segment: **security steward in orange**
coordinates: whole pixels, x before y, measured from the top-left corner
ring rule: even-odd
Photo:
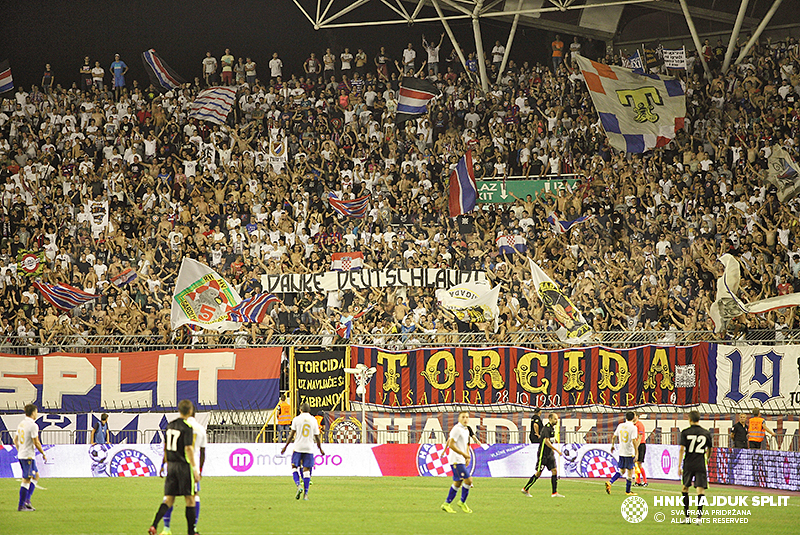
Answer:
[[[761,449],[765,438],[765,433],[769,434],[775,438],[775,433],[765,426],[765,420],[761,418],[759,409],[755,408],[752,412],[752,415],[748,423],[748,435],[749,449]]]
[[[291,425],[292,420],[291,405],[286,400],[286,395],[282,394],[277,408],[278,412],[277,419],[278,427],[280,435],[280,441],[283,441]]]

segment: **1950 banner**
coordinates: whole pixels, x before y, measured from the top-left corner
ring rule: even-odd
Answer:
[[[625,350],[596,347],[543,351],[514,347],[462,348],[429,348],[406,351],[388,351],[373,347],[351,347],[351,367],[359,363],[378,369],[368,387],[364,402],[392,406],[411,406],[445,403],[466,403],[470,404],[509,403],[533,406],[556,407],[597,404],[615,407],[632,407],[650,404],[681,406],[709,402],[708,344],[685,346],[646,346]],[[350,401],[356,401],[355,384],[350,384]]]
[[[273,409],[278,402],[281,355],[281,347],[258,349],[223,349],[204,351],[169,350],[131,353],[101,354],[54,354],[30,357],[0,354],[0,410],[20,410],[28,403],[34,403],[47,412],[80,412],[154,408],[175,409],[179,400],[189,399],[205,408],[254,409]]]

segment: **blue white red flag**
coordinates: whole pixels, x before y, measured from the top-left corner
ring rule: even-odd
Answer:
[[[520,235],[504,235],[495,239],[499,249],[499,254],[504,254],[525,253],[527,249],[526,239]]]
[[[237,87],[220,87],[212,87],[201,92],[195,99],[191,105],[188,117],[207,121],[216,124],[224,124],[234,104],[237,92]]]
[[[131,268],[127,268],[120,273],[116,276],[110,279],[110,282],[115,286],[120,287],[131,282],[137,278],[137,272]]]
[[[41,293],[45,300],[60,310],[69,311],[76,307],[86,303],[99,297],[99,294],[91,294],[65,284],[59,284],[53,285],[48,283],[35,281],[33,284]]]
[[[12,75],[11,72],[9,60],[5,60],[0,63],[0,94],[11,90],[14,88]]]
[[[451,173],[449,185],[449,210],[451,218],[470,212],[474,209],[477,201],[477,188],[472,161],[471,151],[467,151],[464,156],[460,159],[456,167]]]
[[[268,312],[271,305],[279,303],[280,299],[273,294],[259,294],[243,300],[229,312],[229,320],[233,322],[246,323],[261,323]]]
[[[427,111],[427,105],[433,99],[441,95],[441,91],[429,80],[410,77],[405,77],[403,81],[398,93],[398,101],[395,122],[399,125],[409,119],[425,114]]]
[[[554,214],[549,215],[546,220],[549,222],[554,233],[559,234],[563,234],[569,231],[574,226],[584,222],[593,217],[593,214],[583,215],[571,221],[562,221]]]
[[[167,91],[180,88],[185,81],[159,57],[155,50],[150,49],[142,53],[142,59],[146,70],[153,86],[163,91]]]
[[[332,253],[331,258],[331,270],[336,271],[346,271],[362,269],[364,257],[362,251],[354,252]]]
[[[346,217],[351,217],[360,218],[364,218],[369,207],[370,194],[354,200],[346,201],[340,199],[332,191],[329,195],[328,199],[331,206],[336,212]]]

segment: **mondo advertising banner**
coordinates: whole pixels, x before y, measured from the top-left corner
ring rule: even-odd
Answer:
[[[294,349],[292,353],[293,365],[294,366],[298,406],[305,402],[309,403],[314,415],[320,410],[329,411],[339,408],[344,408],[345,371],[346,366],[345,359],[346,352],[344,348],[330,350]]]
[[[414,444],[348,445],[324,444],[324,454],[315,455],[314,476],[404,476],[453,477],[444,444]],[[37,463],[42,477],[140,477],[157,476],[161,465],[162,445],[67,445],[46,447],[48,462],[44,463],[37,452]],[[281,456],[281,444],[208,444],[203,476],[289,476],[291,472],[291,450]],[[510,444],[472,445],[473,461],[469,465],[470,475],[477,477],[529,477],[536,469],[538,445]],[[607,478],[617,470],[617,456],[610,454],[610,445],[563,444],[564,456],[558,458],[560,477],[584,477]],[[677,446],[653,446],[648,453],[645,467],[649,477],[661,479],[677,479]],[[0,452],[0,477],[21,477],[21,472],[13,446],[5,446]]]
[[[542,351],[513,347],[463,348],[428,348],[405,351],[389,351],[374,347],[351,346],[350,367],[360,363],[378,369],[367,388],[366,403],[396,407],[451,403],[460,404],[515,404],[544,407],[560,407],[582,405],[601,405],[622,408],[653,404],[681,406],[707,402],[709,393],[708,344],[700,344],[686,347],[649,345],[626,350],[595,347]],[[357,401],[354,382],[349,389],[351,401]]]
[[[747,408],[758,407],[797,410],[800,406],[800,346],[734,346],[711,344],[709,351],[709,372],[711,377],[716,379],[710,385],[710,402],[735,408]]]
[[[21,356],[0,354],[0,409],[19,411],[28,403],[36,403],[42,412],[86,412],[157,408],[175,410],[180,399],[189,399],[205,409],[273,409],[278,402],[281,354],[282,348],[277,347],[254,349],[176,350],[105,354],[52,354],[45,356]]]

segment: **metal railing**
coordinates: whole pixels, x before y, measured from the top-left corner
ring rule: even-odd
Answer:
[[[622,348],[651,344],[662,345],[685,345],[703,342],[713,342],[741,345],[765,344],[770,345],[800,343],[800,329],[778,332],[771,330],[751,330],[735,338],[722,336],[709,331],[611,331],[595,332],[591,339],[581,344],[564,344],[552,331],[528,331],[510,332],[503,335],[481,333],[430,333],[377,334],[355,333],[350,340],[340,338],[332,334],[274,334],[270,336],[252,336],[233,333],[224,334],[206,333],[183,338],[145,335],[67,335],[54,337],[47,345],[25,337],[9,336],[0,340],[0,352],[34,356],[58,352],[93,353],[140,351],[149,350],[294,346],[301,347],[361,345],[370,345],[391,348],[414,348],[424,346],[462,346],[513,345],[527,347],[555,348],[600,345]]]

